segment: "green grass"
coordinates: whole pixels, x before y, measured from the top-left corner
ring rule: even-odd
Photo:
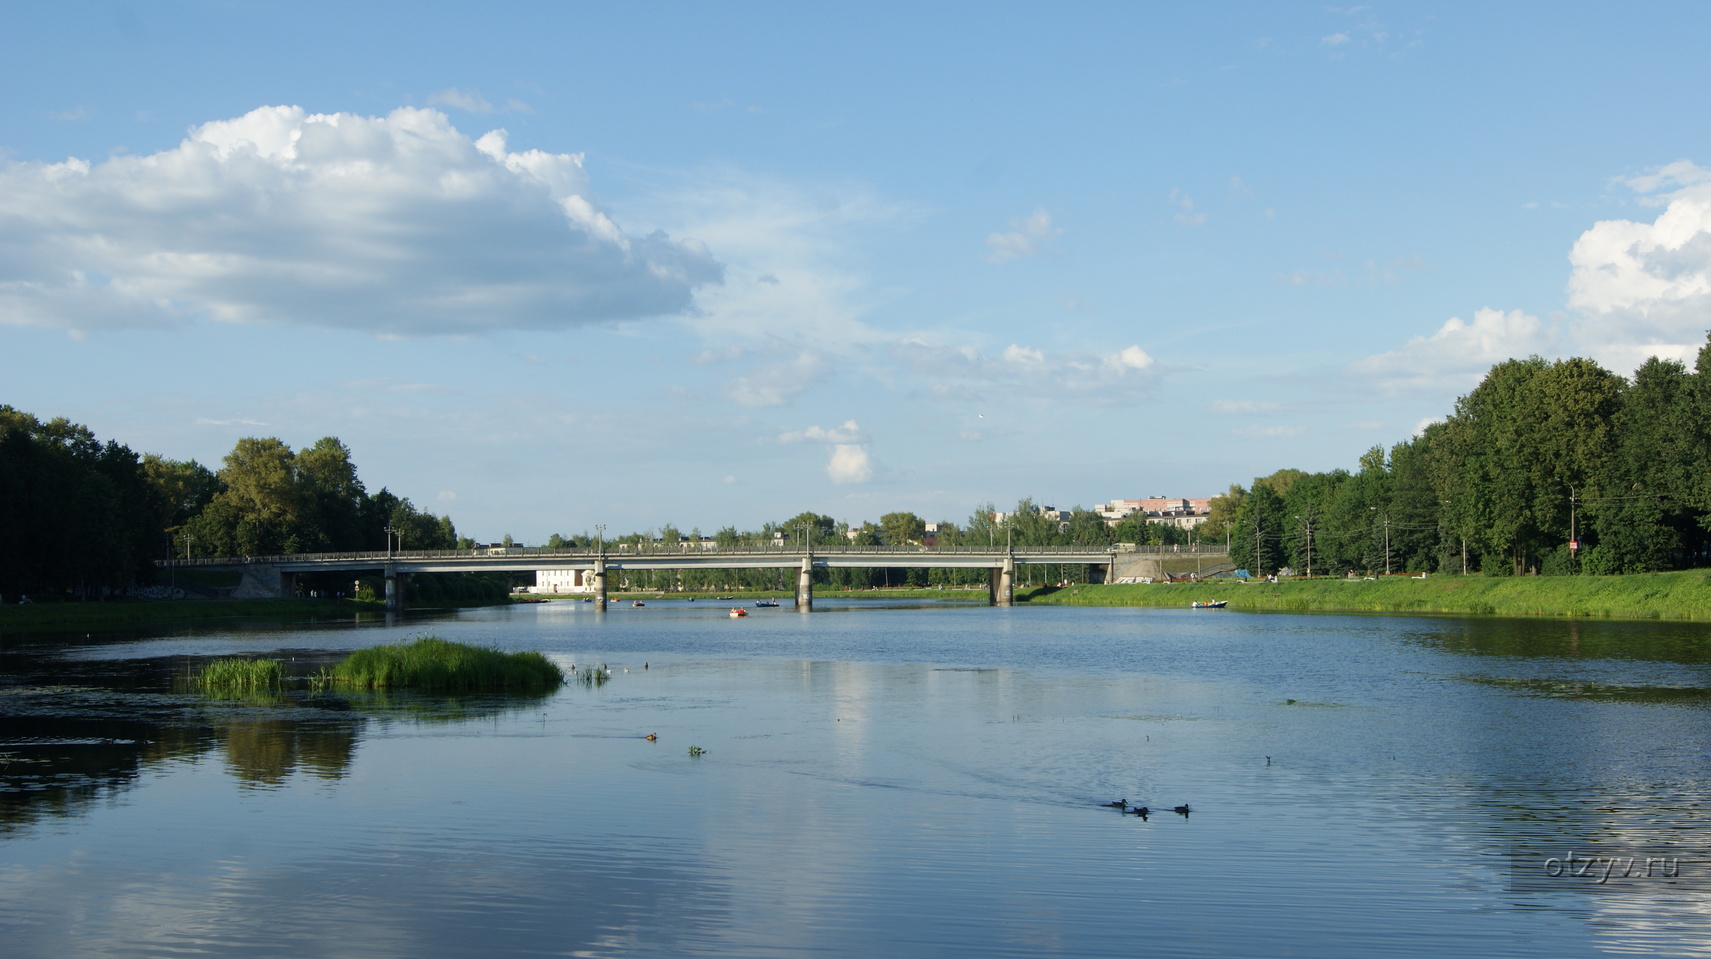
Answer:
[[[326,678],[332,685],[366,689],[411,689],[430,692],[539,691],[556,688],[565,680],[560,669],[539,652],[510,653],[426,636],[410,642],[358,650],[327,673]]]
[[[1498,577],[1443,575],[1423,580],[1395,577],[1372,581],[1323,578],[1243,585],[1228,579],[1192,584],[1105,585],[1017,590],[1018,603],[1048,605],[1127,606],[1186,608],[1195,601],[1227,600],[1230,609],[1285,611],[1351,611],[1605,618],[1609,619],[1711,621],[1711,575],[1697,571],[1617,576]]]
[[[222,658],[206,664],[191,677],[191,685],[200,691],[219,694],[239,694],[276,691],[281,687],[284,676],[282,664],[276,659]]]

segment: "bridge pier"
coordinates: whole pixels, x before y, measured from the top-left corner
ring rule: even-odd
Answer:
[[[595,591],[595,605],[597,610],[606,611],[608,604],[607,574],[605,561],[603,557],[596,559],[593,570],[593,576]]]
[[[992,568],[990,572],[988,604],[1006,607],[1013,605],[1015,564],[1014,557],[1006,557],[1001,566]]]
[[[798,610],[805,611],[812,610],[812,575],[813,567],[811,555],[804,555],[797,575],[795,605]]]
[[[400,573],[393,564],[387,564],[384,569],[384,579],[385,611],[391,613],[401,613],[404,609],[404,585],[406,574]]]

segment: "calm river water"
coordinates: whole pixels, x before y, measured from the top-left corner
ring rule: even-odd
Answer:
[[[1703,626],[1147,610],[835,604],[803,616],[788,607],[731,620],[724,605],[666,601],[599,614],[581,603],[526,606],[368,624],[200,626],[148,635],[0,636],[0,951],[6,956],[1023,956],[1711,954],[1711,630]],[[350,650],[424,632],[612,668],[611,681],[532,699],[296,696],[279,702],[222,702],[173,691],[172,678],[212,655],[277,653],[305,672]],[[1118,798],[1153,807],[1147,820],[1100,806]]]

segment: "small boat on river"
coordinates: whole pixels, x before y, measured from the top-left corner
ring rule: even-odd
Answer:
[[[632,607],[642,607],[646,604],[640,599],[632,601]]]
[[[729,614],[730,618],[739,618],[746,617],[749,615],[746,609],[739,607],[729,609]]]
[[[757,600],[754,605],[759,608],[777,608],[780,604],[775,600],[768,599],[764,600]]]
[[[1196,601],[1191,603],[1191,608],[1196,609],[1221,609],[1227,607],[1227,601],[1221,601],[1202,602]]]

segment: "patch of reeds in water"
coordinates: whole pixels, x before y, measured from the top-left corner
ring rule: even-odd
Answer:
[[[224,658],[208,663],[190,677],[193,688],[204,692],[220,694],[245,694],[277,691],[282,685],[284,673],[281,661],[270,659]]]
[[[358,650],[325,674],[325,679],[333,685],[364,689],[410,689],[433,692],[540,691],[556,688],[565,680],[560,669],[539,652],[508,652],[449,641],[427,635],[410,642]]]

